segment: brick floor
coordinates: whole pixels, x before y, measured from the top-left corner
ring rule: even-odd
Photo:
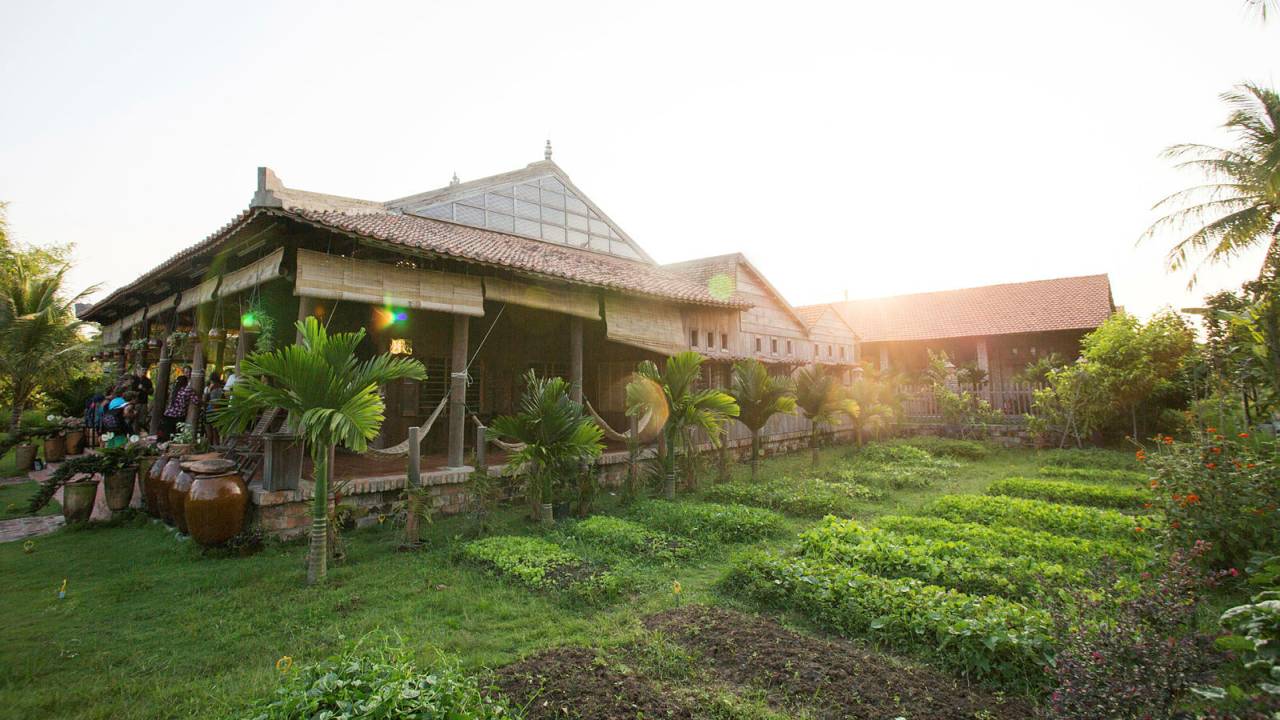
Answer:
[[[61,515],[52,515],[50,516],[28,517],[0,521],[0,543],[21,540],[50,533],[62,526],[65,521]]]

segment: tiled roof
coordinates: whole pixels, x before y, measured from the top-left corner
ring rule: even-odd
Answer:
[[[337,211],[287,210],[272,211],[323,227],[466,261],[550,277],[587,285],[681,302],[741,308],[751,306],[740,300],[714,297],[708,289],[677,273],[647,263],[439,220],[405,214],[375,213],[351,214]]]
[[[812,326],[821,319],[822,315],[826,312],[829,307],[828,305],[812,305],[810,306],[800,306],[795,308],[796,313],[807,326]]]
[[[1108,277],[1104,274],[995,285],[981,287],[833,303],[832,305],[864,342],[920,340],[1097,328],[1113,312],[1114,306]]]
[[[737,270],[740,265],[756,276],[764,287],[774,298],[782,309],[789,314],[805,329],[809,327],[785,298],[768,280],[742,253],[732,253],[723,255],[700,258],[663,265],[662,267],[686,277],[704,288],[715,287],[712,278],[719,276],[726,276],[736,281],[729,296],[733,301],[747,302],[737,290],[736,286]]]

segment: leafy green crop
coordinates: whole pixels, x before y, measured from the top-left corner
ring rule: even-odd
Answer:
[[[962,460],[981,460],[987,458],[991,451],[991,445],[982,442],[971,440],[964,440],[926,435],[922,435],[894,441],[894,443],[910,446],[927,452],[934,457],[947,457]]]
[[[1125,510],[1136,510],[1151,502],[1151,494],[1144,490],[1080,483],[1067,481],[1020,478],[1015,477],[996,481],[988,487],[987,494],[1044,500],[1052,502]]]
[[[782,478],[761,483],[743,482],[715,485],[706,494],[711,500],[763,507],[790,515],[805,517],[821,517],[828,514],[851,515],[864,501],[881,499],[882,492],[854,482],[833,483],[814,478],[791,479]]]
[[[1141,542],[1150,536],[1149,530],[1158,521],[1149,517],[1135,517],[1111,510],[1053,503],[1037,500],[999,496],[947,495],[937,499],[923,508],[921,513],[957,522],[975,522],[994,526],[1005,525],[1049,532],[1061,535],[1073,535],[1090,538],[1133,538]]]
[[[889,579],[865,573],[858,569],[825,560],[754,551],[739,558],[720,585],[727,591],[759,603],[801,611],[812,619],[847,636],[864,636],[883,645],[934,657],[940,664],[974,678],[989,679],[1017,689],[1042,685],[1044,668],[1052,662],[1051,625],[1047,613],[999,597],[970,595],[907,578]]]
[[[969,522],[956,522],[936,517],[891,515],[878,518],[876,522],[878,527],[898,533],[912,533],[922,537],[960,541],[998,553],[1027,556],[1033,558],[1086,569],[1095,566],[1101,558],[1107,557],[1138,569],[1147,566],[1155,556],[1152,550],[1144,545],[1125,540],[1090,539],[1080,537],[1059,535],[1038,530],[1004,526],[992,526]]]
[[[293,720],[297,718],[328,718],[334,720],[354,718],[463,718],[478,720],[508,719],[516,716],[508,703],[487,694],[474,679],[465,675],[452,661],[442,661],[429,670],[419,670],[410,660],[401,658],[399,652],[384,650],[373,654],[359,654],[354,650],[302,669],[291,676],[269,701],[262,702],[247,716],[255,720]]]
[[[574,598],[590,602],[604,601],[620,595],[630,584],[630,579],[619,573],[592,565],[567,549],[541,538],[522,536],[494,536],[466,543],[460,550],[462,558],[514,578],[528,587],[541,590],[563,590]]]
[[[1061,564],[1041,561],[1022,555],[998,553],[957,540],[942,540],[892,532],[879,528],[868,528],[854,521],[828,517],[816,526],[801,534],[800,553],[806,557],[850,566],[884,577],[899,578],[908,577],[951,588],[970,594],[997,595],[1014,599],[1029,598],[1045,588],[1043,582],[1052,587],[1083,581],[1085,573],[1078,567],[1068,568]]]
[[[1132,454],[1102,449],[1082,449],[1071,448],[1041,451],[1041,463],[1048,466],[1069,467],[1091,469],[1104,469],[1137,470],[1138,466],[1135,458]]]
[[[1135,485],[1146,482],[1151,476],[1147,473],[1135,470],[1117,469],[1084,468],[1053,466],[1045,466],[1038,469],[1039,474],[1043,476],[1077,481],[1126,483]]]
[[[692,555],[696,547],[692,541],[648,528],[636,522],[611,516],[597,515],[569,525],[563,530],[565,536],[593,547],[629,558],[639,557],[650,560],[671,561]]]
[[[691,538],[700,543],[720,542],[724,543],[745,542],[777,535],[783,531],[783,517],[769,510],[741,505],[683,501],[678,502],[650,500],[634,504],[629,513],[630,517],[650,527]]]

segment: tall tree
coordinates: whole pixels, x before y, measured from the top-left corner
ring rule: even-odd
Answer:
[[[70,297],[62,295],[67,266],[43,272],[21,254],[8,254],[0,278],[0,371],[8,385],[11,404],[10,430],[16,428],[22,413],[33,394],[45,384],[69,376],[79,360],[86,343],[80,334],[84,324],[75,318],[75,306],[91,289]]]
[[[514,439],[523,445],[508,457],[507,468],[514,473],[523,469],[528,473],[530,490],[539,494],[543,513],[541,519],[545,524],[552,521],[549,509],[553,494],[553,485],[556,477],[572,477],[577,473],[579,464],[598,458],[603,449],[603,431],[585,411],[581,404],[573,401],[568,395],[569,385],[562,377],[540,378],[530,369],[524,378],[525,390],[520,402],[518,414],[496,417],[488,430],[490,437]]]
[[[796,407],[795,387],[791,379],[785,376],[770,375],[763,363],[753,358],[734,363],[730,393],[740,410],[738,419],[751,431],[751,478],[754,483],[758,478],[758,462],[760,450],[760,433],[770,418],[779,414],[794,414]]]
[[[1180,230],[1188,226],[1196,228],[1169,251],[1166,261],[1170,270],[1175,271],[1186,268],[1191,255],[1204,255],[1203,263],[1223,262],[1248,249],[1264,244],[1274,246],[1280,237],[1280,95],[1271,89],[1244,83],[1221,97],[1232,110],[1225,126],[1237,140],[1233,148],[1222,148],[1199,144],[1178,144],[1165,151],[1165,155],[1178,161],[1177,167],[1199,171],[1210,181],[1170,195],[1156,204],[1155,209],[1171,211],[1153,223],[1143,236],[1144,240],[1167,229]],[[1194,285],[1197,275],[1193,272],[1188,287]]]
[[[794,372],[795,405],[811,423],[810,445],[811,449],[811,465],[816,468],[819,463],[819,440],[821,429],[834,423],[840,413],[846,408],[843,389],[833,374],[825,368],[816,364],[799,368]]]
[[[366,332],[329,334],[315,317],[296,323],[302,341],[275,351],[254,353],[243,361],[240,376],[225,407],[214,414],[215,424],[226,433],[240,433],[250,426],[260,412],[274,407],[287,410],[289,426],[297,428],[314,463],[315,479],[307,579],[308,585],[323,581],[328,573],[328,508],[333,468],[329,464],[336,446],[340,444],[356,452],[366,451],[368,441],[376,436],[384,419],[384,406],[378,387],[399,379],[426,380],[426,372],[421,362],[411,358],[382,354],[365,361],[357,360],[355,352]]]
[[[666,448],[664,494],[667,499],[674,499],[676,487],[676,448],[685,441],[685,429],[692,428],[704,430],[714,446],[721,442],[721,427],[739,414],[739,408],[732,397],[720,390],[712,388],[697,390],[694,386],[701,377],[702,355],[689,351],[670,356],[661,370],[651,361],[643,361],[638,367],[634,378],[626,388],[627,415],[647,417],[645,425],[661,429]]]

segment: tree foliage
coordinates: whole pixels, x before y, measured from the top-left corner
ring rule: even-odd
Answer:
[[[751,432],[751,469],[753,481],[758,477],[758,460],[760,448],[760,434],[763,428],[774,415],[795,413],[797,405],[795,386],[789,377],[770,375],[763,363],[754,359],[747,359],[734,364],[729,395],[739,408],[738,418]]]

